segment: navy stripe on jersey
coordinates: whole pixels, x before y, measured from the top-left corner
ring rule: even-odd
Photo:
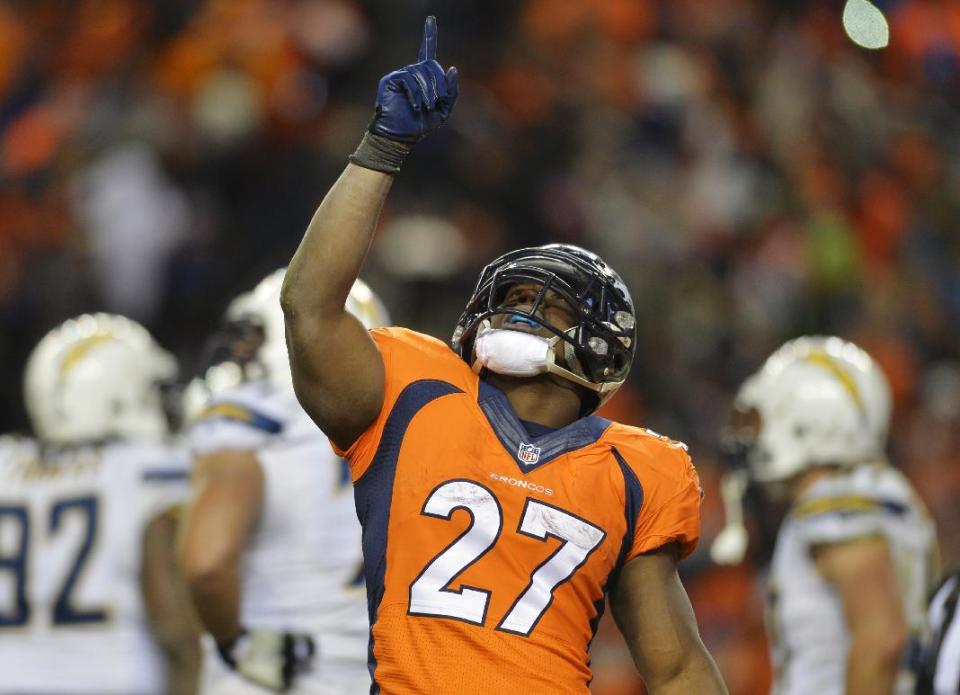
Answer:
[[[633,469],[629,467],[617,448],[611,448],[611,452],[616,460],[623,476],[625,496],[624,508],[626,528],[616,564],[608,576],[603,588],[603,595],[594,604],[596,612],[595,616],[590,623],[592,633],[590,644],[595,636],[605,609],[605,599],[608,588],[612,588],[615,592],[620,572],[633,541],[635,528],[643,500],[643,492],[642,487]]]
[[[171,482],[184,481],[189,478],[189,471],[184,468],[154,468],[143,471],[141,478],[143,482]]]
[[[625,511],[627,526],[614,572],[619,573],[624,563],[627,554],[632,546],[637,521],[643,502],[643,489],[633,469],[628,465],[623,457],[616,448],[612,448],[612,452],[618,463],[624,479],[625,495]]]
[[[368,651],[369,667],[372,679],[371,694],[375,695],[380,692],[375,676],[376,665],[372,628],[376,621],[376,612],[384,593],[387,539],[394,480],[400,449],[410,423],[420,410],[437,398],[463,391],[451,384],[438,380],[420,380],[407,385],[394,405],[388,417],[375,455],[369,467],[353,486],[358,517],[362,526],[362,541],[369,616],[371,628]]]

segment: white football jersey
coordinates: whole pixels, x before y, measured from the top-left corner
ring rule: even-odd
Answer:
[[[917,641],[926,638],[925,607],[927,593],[935,576],[936,540],[934,525],[906,478],[897,470],[885,465],[863,465],[848,472],[818,479],[796,502],[780,528],[770,571],[768,595],[768,625],[775,676],[773,691],[776,695],[843,695],[850,639],[840,598],[816,570],[811,550],[814,546],[849,541],[860,537],[882,535],[888,542],[900,586],[905,616]],[[912,693],[914,678],[907,653],[895,693]]]
[[[0,439],[0,693],[64,693],[144,695],[165,693],[166,676],[162,655],[150,632],[141,593],[142,540],[146,525],[156,516],[185,500],[189,491],[186,453],[151,443],[120,442],[43,453],[31,440]]]
[[[334,678],[333,669],[346,669],[360,685],[336,692],[368,692],[367,653],[369,624],[362,565],[361,532],[354,505],[352,485],[347,464],[334,454],[326,438],[300,406],[291,389],[281,389],[266,381],[243,384],[217,394],[192,427],[189,440],[195,456],[225,450],[255,450],[264,475],[264,497],[259,518],[244,551],[242,562],[240,622],[246,626],[312,634],[317,642],[319,658],[315,673],[297,677],[294,692],[322,692],[312,685]],[[205,652],[204,680],[209,686],[211,673],[224,671],[208,640]],[[207,692],[219,691],[207,686]]]

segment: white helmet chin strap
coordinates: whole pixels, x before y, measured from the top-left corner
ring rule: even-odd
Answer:
[[[711,558],[718,564],[725,565],[732,565],[739,564],[744,558],[748,545],[748,534],[743,522],[742,513],[742,499],[747,486],[748,479],[747,470],[736,470],[724,474],[721,481],[721,493],[725,516],[725,526],[716,537],[710,547]]]
[[[485,368],[500,375],[523,377],[529,377],[544,373],[551,373],[580,385],[592,391],[601,393],[611,385],[594,383],[556,364],[555,348],[561,339],[558,335],[549,339],[521,331],[491,328],[488,320],[481,327],[474,342],[474,353],[475,357],[472,367],[475,374]]]

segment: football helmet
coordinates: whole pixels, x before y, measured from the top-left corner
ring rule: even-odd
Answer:
[[[877,363],[863,350],[853,343],[834,336],[804,336],[787,342],[772,354],[760,369],[743,383],[735,398],[736,422],[725,434],[722,448],[740,463],[724,475],[721,486],[726,524],[711,546],[711,557],[720,564],[734,564],[742,560],[747,548],[747,537],[740,506],[750,480],[765,486],[781,483],[807,469],[823,465],[855,465],[883,460],[892,412],[892,401],[889,383]]]
[[[209,366],[201,377],[194,378],[184,392],[183,408],[188,420],[197,416],[212,395],[246,381],[266,379],[281,388],[293,388],[286,343],[284,316],[280,303],[280,296],[286,268],[281,268],[268,275],[251,291],[241,294],[230,303],[225,313],[223,324],[213,339],[206,362]],[[348,296],[345,308],[356,316],[368,330],[390,324],[389,316],[383,304],[373,291],[362,280],[356,280]]]
[[[451,342],[453,349],[469,364],[473,365],[476,358],[474,346],[479,330],[490,326],[490,318],[497,315],[514,315],[536,322],[554,335],[556,350],[549,353],[549,371],[585,387],[590,395],[584,404],[584,415],[593,412],[613,395],[626,379],[635,352],[635,313],[631,296],[620,275],[594,253],[570,244],[551,244],[543,246],[519,249],[503,255],[485,267],[457,324]],[[548,290],[564,299],[580,318],[576,324],[565,330],[546,321],[537,313]],[[509,288],[520,283],[533,283],[540,286],[537,297],[527,311],[503,305]],[[563,364],[556,363],[561,354]]]
[[[746,455],[751,477],[761,483],[786,480],[807,468],[823,465],[852,465],[880,460],[884,457],[892,410],[890,385],[881,369],[867,353],[853,343],[834,336],[805,336],[788,342],[771,355],[760,370],[746,381],[738,393],[734,406],[741,412],[755,411],[759,416],[759,427]]]
[[[143,326],[122,316],[99,313],[84,315],[67,321],[47,334],[32,352],[26,367],[24,385],[26,406],[37,436],[46,443],[60,446],[118,438],[162,439],[170,432],[162,387],[171,384],[176,377],[177,365],[172,355],[160,347]]]

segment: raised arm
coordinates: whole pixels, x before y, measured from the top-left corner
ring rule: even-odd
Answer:
[[[295,387],[300,403],[329,437],[345,449],[374,421],[382,405],[384,386],[383,366],[378,350],[360,322],[343,308],[352,284],[358,276],[394,175],[413,146],[449,116],[458,92],[456,68],[444,72],[436,60],[437,26],[434,17],[427,17],[418,62],[384,76],[379,83],[374,120],[340,178],[328,192],[314,216],[286,274],[281,300],[286,319],[287,338]]]
[[[694,692],[700,695],[719,695],[727,692],[717,667],[700,638],[696,621],[690,602],[676,572],[677,558],[675,547],[671,545],[630,560],[623,568],[614,591],[610,594],[613,616],[625,639],[640,673],[651,695],[687,695]]]

